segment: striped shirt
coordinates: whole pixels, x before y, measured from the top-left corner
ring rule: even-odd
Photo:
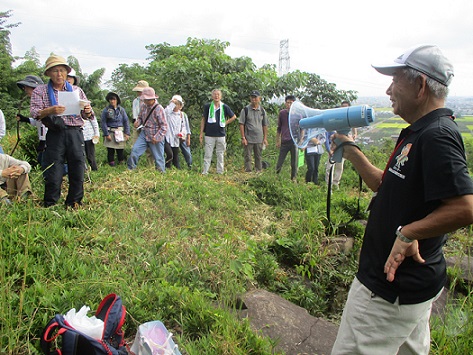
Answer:
[[[44,84],[39,86],[35,88],[32,94],[30,104],[30,115],[34,118],[38,118],[40,111],[47,108],[52,106],[49,99],[48,94],[48,85]],[[83,120],[80,115],[64,115],[62,117],[66,126],[83,126]],[[85,94],[81,88],[76,86],[72,86],[74,91],[79,91],[79,97],[83,100],[88,100]],[[83,119],[95,119],[94,113],[92,111],[92,115],[89,118],[84,115]],[[58,98],[58,91],[54,89],[54,94],[57,102]],[[65,91],[65,85],[64,88]]]

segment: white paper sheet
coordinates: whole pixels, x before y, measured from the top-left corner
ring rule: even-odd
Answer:
[[[79,115],[80,113],[79,92],[77,91],[70,92],[66,91],[58,91],[58,104],[66,107],[66,109],[64,113],[59,116],[70,115]]]

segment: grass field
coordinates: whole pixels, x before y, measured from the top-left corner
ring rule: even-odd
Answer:
[[[66,178],[61,203],[48,209],[39,206],[44,186],[40,170],[33,170],[31,179],[36,199],[12,207],[0,206],[4,212],[0,233],[0,354],[39,354],[39,335],[53,315],[88,304],[93,311],[104,296],[111,292],[119,293],[127,309],[125,335],[131,342],[139,324],[152,320],[162,320],[173,334],[183,354],[262,354],[277,354],[274,341],[263,337],[235,315],[240,295],[255,288],[262,288],[275,293],[304,308],[311,314],[335,322],[339,321],[349,285],[354,278],[364,228],[361,223],[351,223],[342,228],[337,228],[351,219],[360,203],[360,218],[367,219],[366,208],[372,196],[365,187],[358,191],[358,176],[350,163],[346,162],[341,188],[331,194],[331,220],[327,218],[327,190],[324,184],[317,186],[304,183],[305,167],[301,167],[297,182],[290,181],[288,161],[279,175],[275,175],[276,149],[272,143],[263,154],[271,167],[259,174],[243,173],[241,147],[230,147],[226,160],[227,174],[215,175],[214,164],[208,176],[201,176],[201,149],[194,150],[194,170],[170,170],[164,174],[157,173],[142,157],[138,170],[128,171],[123,165],[113,168],[106,165],[106,150],[101,146],[97,147],[99,171],[88,174],[85,184],[84,206],[76,211],[65,210],[62,204],[67,187]],[[473,347],[473,323],[465,320],[473,317],[470,286],[464,286],[464,292],[451,294],[445,319],[432,319],[431,354],[467,354]],[[467,256],[471,249],[471,230],[466,228],[450,238],[445,248],[447,255]],[[338,236],[354,237],[354,249],[347,254],[330,252],[326,241]],[[363,147],[364,151],[376,166],[383,167],[393,146]],[[398,128],[374,128],[383,137],[398,133]],[[461,281],[454,270],[450,270],[452,290]],[[10,151],[14,138],[3,140],[5,151]],[[322,162],[319,173],[323,181],[324,167]]]

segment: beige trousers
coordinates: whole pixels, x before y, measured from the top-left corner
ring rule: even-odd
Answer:
[[[399,305],[398,300],[393,304],[374,294],[356,278],[351,286],[343,314],[336,341],[332,350],[332,355],[339,355],[343,354],[350,355],[360,354],[367,355],[392,355],[397,354],[408,355],[428,355],[430,348],[430,334],[429,321],[433,302],[437,297],[418,304]]]
[[[28,174],[22,174],[16,179],[7,178],[6,183],[7,190],[0,189],[0,198],[7,197],[11,199],[19,198],[26,192],[31,192],[31,185],[29,179]]]

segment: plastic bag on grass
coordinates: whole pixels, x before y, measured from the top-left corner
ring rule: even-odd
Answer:
[[[177,345],[173,342],[172,335],[166,328],[162,322],[158,321],[152,321],[140,325],[130,350],[136,355],[181,355]]]
[[[88,317],[87,314],[91,307],[83,306],[76,314],[76,310],[77,309],[73,308],[67,312],[64,316],[65,320],[74,328],[87,335],[93,338],[98,340],[102,339],[102,335],[104,330],[104,321],[100,319],[96,318],[96,316]]]

